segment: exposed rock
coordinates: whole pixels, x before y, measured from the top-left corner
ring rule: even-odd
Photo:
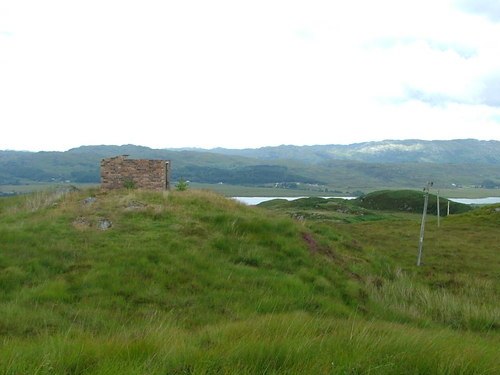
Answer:
[[[80,191],[80,189],[73,185],[61,185],[57,187],[56,192],[64,194]]]
[[[91,224],[89,220],[88,220],[84,217],[77,217],[72,223],[75,228],[79,229],[83,229],[91,227]]]
[[[126,209],[127,210],[137,210],[142,209],[146,207],[147,207],[147,205],[139,201],[131,201],[127,204]]]
[[[98,228],[101,230],[107,230],[112,227],[112,223],[109,219],[103,218],[105,219],[100,219],[98,222]]]
[[[300,222],[303,222],[305,219],[306,218],[302,215],[297,213],[294,213],[290,216],[294,219]]]
[[[91,205],[97,201],[97,198],[93,197],[88,197],[86,198],[85,198],[83,202],[84,202],[85,205]]]

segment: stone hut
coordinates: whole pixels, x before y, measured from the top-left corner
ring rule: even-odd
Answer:
[[[166,190],[170,189],[170,172],[171,162],[166,160],[130,159],[128,159],[128,155],[123,155],[101,160],[101,187],[105,189],[118,189],[126,187],[132,187],[153,190]]]

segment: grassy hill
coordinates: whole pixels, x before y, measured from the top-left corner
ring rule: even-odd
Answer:
[[[297,218],[321,219],[348,222],[369,221],[387,219],[391,217],[390,212],[422,213],[424,202],[423,193],[415,190],[384,190],[373,192],[351,200],[333,198],[311,197],[293,200],[275,199],[258,204],[261,207],[284,212]],[[453,202],[440,197],[440,216],[447,216],[447,204],[450,203],[450,214],[464,213],[472,209],[470,205]],[[432,215],[437,215],[437,196],[430,194],[427,212]]]
[[[297,219],[268,209],[245,206],[212,193],[197,191],[159,193],[129,190],[112,192],[88,191],[57,191],[0,199],[0,374],[207,374],[211,373],[266,374],[402,374],[473,374],[498,372],[497,349],[500,344],[499,301],[498,206],[444,219],[440,232],[430,224],[424,255],[425,266],[416,270],[415,263],[419,215],[399,213],[396,221],[392,214],[379,221],[339,223],[326,219]],[[362,210],[345,214],[361,215]]]
[[[370,193],[364,196],[358,198],[352,202],[361,207],[368,209],[391,211],[400,211],[416,213],[422,213],[424,204],[424,195],[422,191],[408,190],[383,190]],[[463,213],[472,210],[469,205],[453,202],[447,199],[440,197],[439,201],[440,207],[440,216],[445,216],[447,212],[448,201],[450,208],[450,214]],[[428,208],[426,212],[437,216],[437,196],[433,194],[429,194]]]
[[[258,206],[264,208],[283,213],[299,220],[311,219],[312,220],[325,220],[337,222],[349,222],[376,220],[387,218],[383,213],[371,211],[358,206],[347,200],[335,198],[309,197],[307,198],[301,198],[293,200],[275,199],[260,203]]]

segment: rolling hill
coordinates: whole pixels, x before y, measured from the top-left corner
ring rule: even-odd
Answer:
[[[365,373],[378,374],[470,374],[498,372],[499,321],[498,244],[499,207],[488,207],[444,219],[440,231],[429,221],[423,268],[415,268],[415,247],[419,224],[415,215],[403,213],[370,222],[338,223],[324,219],[298,220],[274,211],[245,206],[209,192],[195,191],[160,193],[130,190],[106,192],[97,190],[57,191],[0,199],[0,374],[206,374],[210,373],[271,374]]]
[[[102,158],[124,154],[134,158],[172,159],[174,181],[181,178],[200,183],[220,183],[253,186],[282,186],[287,188],[318,189],[323,191],[340,189],[352,191],[386,187],[396,188],[407,187],[415,188],[423,186],[428,180],[433,180],[441,188],[464,185],[494,188],[500,186],[500,142],[489,142],[470,140],[457,141],[390,141],[342,146],[284,146],[251,150],[161,150],[132,145],[116,146],[84,146],[63,152],[32,152],[0,151],[0,185],[11,185],[68,181],[74,183],[99,182],[99,163]]]
[[[314,164],[319,164],[333,160],[352,160],[373,163],[428,163],[451,164],[481,164],[500,165],[500,141],[482,141],[471,139],[463,140],[430,141],[416,140],[389,140],[374,142],[368,142],[345,145],[330,145],[296,146],[286,145],[253,149],[229,149],[219,148],[202,151],[230,155],[235,155],[255,158],[263,160],[274,160],[278,159],[299,160]]]

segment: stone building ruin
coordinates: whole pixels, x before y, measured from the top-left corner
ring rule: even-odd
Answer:
[[[137,159],[128,159],[128,155],[122,155],[110,158],[102,159],[101,164],[101,187],[105,189],[138,188],[152,190],[170,190],[170,172],[171,162],[167,160]]]

